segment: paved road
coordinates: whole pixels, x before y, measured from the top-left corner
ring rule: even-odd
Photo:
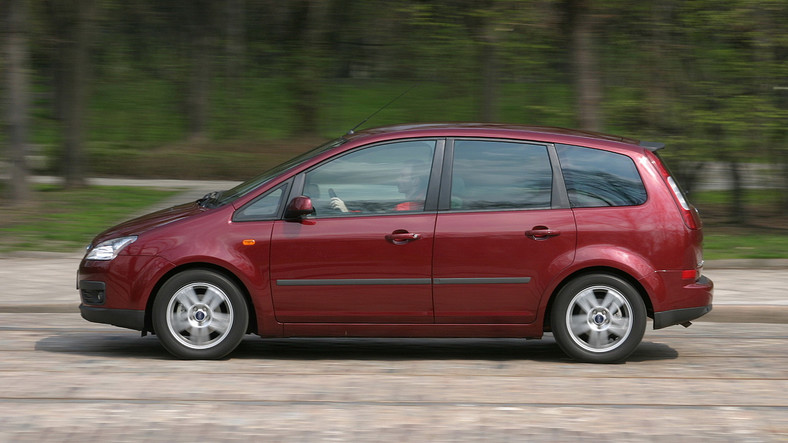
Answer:
[[[250,336],[227,361],[184,362],[171,359],[152,336],[141,338],[135,332],[86,323],[76,314],[5,314],[0,314],[0,372],[4,384],[0,394],[0,441],[225,441],[579,441],[683,441],[689,438],[722,441],[785,441],[788,437],[788,324],[741,324],[700,322],[688,329],[674,328],[651,332],[626,365],[577,364],[566,359],[550,337],[540,341],[479,339],[427,340],[300,339],[264,340]]]

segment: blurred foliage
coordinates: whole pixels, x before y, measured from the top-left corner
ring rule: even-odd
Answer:
[[[592,76],[601,83],[602,95],[596,109],[604,131],[637,138],[664,141],[671,147],[663,152],[687,187],[693,187],[701,161],[741,162],[756,161],[783,165],[780,189],[788,189],[788,4],[783,0],[655,0],[647,2],[616,0],[288,0],[157,1],[153,0],[81,0],[90,7],[90,69],[85,129],[89,174],[166,175],[169,164],[172,177],[202,175],[238,178],[248,175],[246,166],[268,163],[248,148],[276,148],[274,158],[295,137],[292,151],[304,150],[302,141],[339,136],[413,84],[419,86],[371,120],[366,126],[419,121],[486,120],[577,127],[582,123],[577,77]],[[54,0],[31,2],[31,52],[34,101],[31,141],[51,158],[44,172],[58,173],[64,155],[62,125],[55,85],[62,62],[58,50],[62,37],[52,16]],[[592,30],[589,44],[579,49],[572,36],[581,24]],[[732,215],[740,216],[747,197],[735,192],[731,197]],[[596,69],[584,72],[577,64],[577,51],[586,51]],[[776,205],[788,212],[788,191]],[[733,186],[742,189],[732,167]]]
[[[35,189],[35,198],[22,206],[12,207],[0,207],[0,253],[21,250],[29,250],[71,252],[87,245],[96,234],[110,226],[125,220],[176,193],[178,191],[154,189],[111,186],[105,187],[90,187],[73,190],[64,190],[60,186],[48,185],[37,185]]]
[[[788,258],[788,236],[771,233],[735,235],[725,233],[705,235],[704,242],[704,260],[733,259],[781,259]]]

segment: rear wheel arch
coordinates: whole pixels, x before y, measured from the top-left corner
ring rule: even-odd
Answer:
[[[648,317],[653,318],[654,312],[652,303],[649,294],[643,285],[636,279],[628,273],[616,268],[600,266],[598,267],[591,267],[578,270],[567,276],[557,285],[551,293],[546,306],[543,316],[544,320],[543,331],[551,331],[550,321],[555,300],[557,296],[564,287],[571,282],[583,276],[591,274],[609,274],[624,280],[635,288],[639,294],[645,305]]]
[[[169,271],[158,280],[148,295],[145,312],[145,323],[144,330],[148,332],[155,333],[153,326],[152,316],[155,299],[161,288],[164,284],[174,276],[183,272],[193,270],[204,270],[218,273],[232,281],[240,290],[246,302],[249,315],[247,333],[257,333],[258,329],[257,320],[255,313],[254,305],[247,287],[234,273],[223,267],[214,264],[195,262],[181,265]]]
[[[646,328],[648,312],[643,295],[631,279],[606,270],[599,271],[598,267],[596,272],[582,272],[567,280],[558,289],[547,317],[551,323],[550,328],[558,345],[569,357],[582,362],[601,363],[611,363],[623,361],[638,347],[642,340]]]

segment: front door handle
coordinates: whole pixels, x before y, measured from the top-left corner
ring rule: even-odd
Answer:
[[[560,230],[554,230],[550,229],[545,226],[536,226],[531,229],[524,232],[526,237],[536,240],[543,240],[560,235]]]
[[[403,245],[411,241],[418,240],[422,238],[421,234],[415,233],[411,233],[405,230],[396,230],[390,234],[386,235],[385,238],[388,241],[396,245]]]

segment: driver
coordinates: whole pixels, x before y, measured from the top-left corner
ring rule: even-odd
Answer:
[[[398,192],[402,193],[405,197],[405,201],[396,205],[394,211],[419,211],[423,210],[425,200],[427,175],[420,171],[424,171],[424,163],[415,160],[407,163],[402,169],[399,176],[396,181]],[[345,212],[349,211],[345,203],[338,197],[334,196],[329,201],[329,206],[333,209]]]

